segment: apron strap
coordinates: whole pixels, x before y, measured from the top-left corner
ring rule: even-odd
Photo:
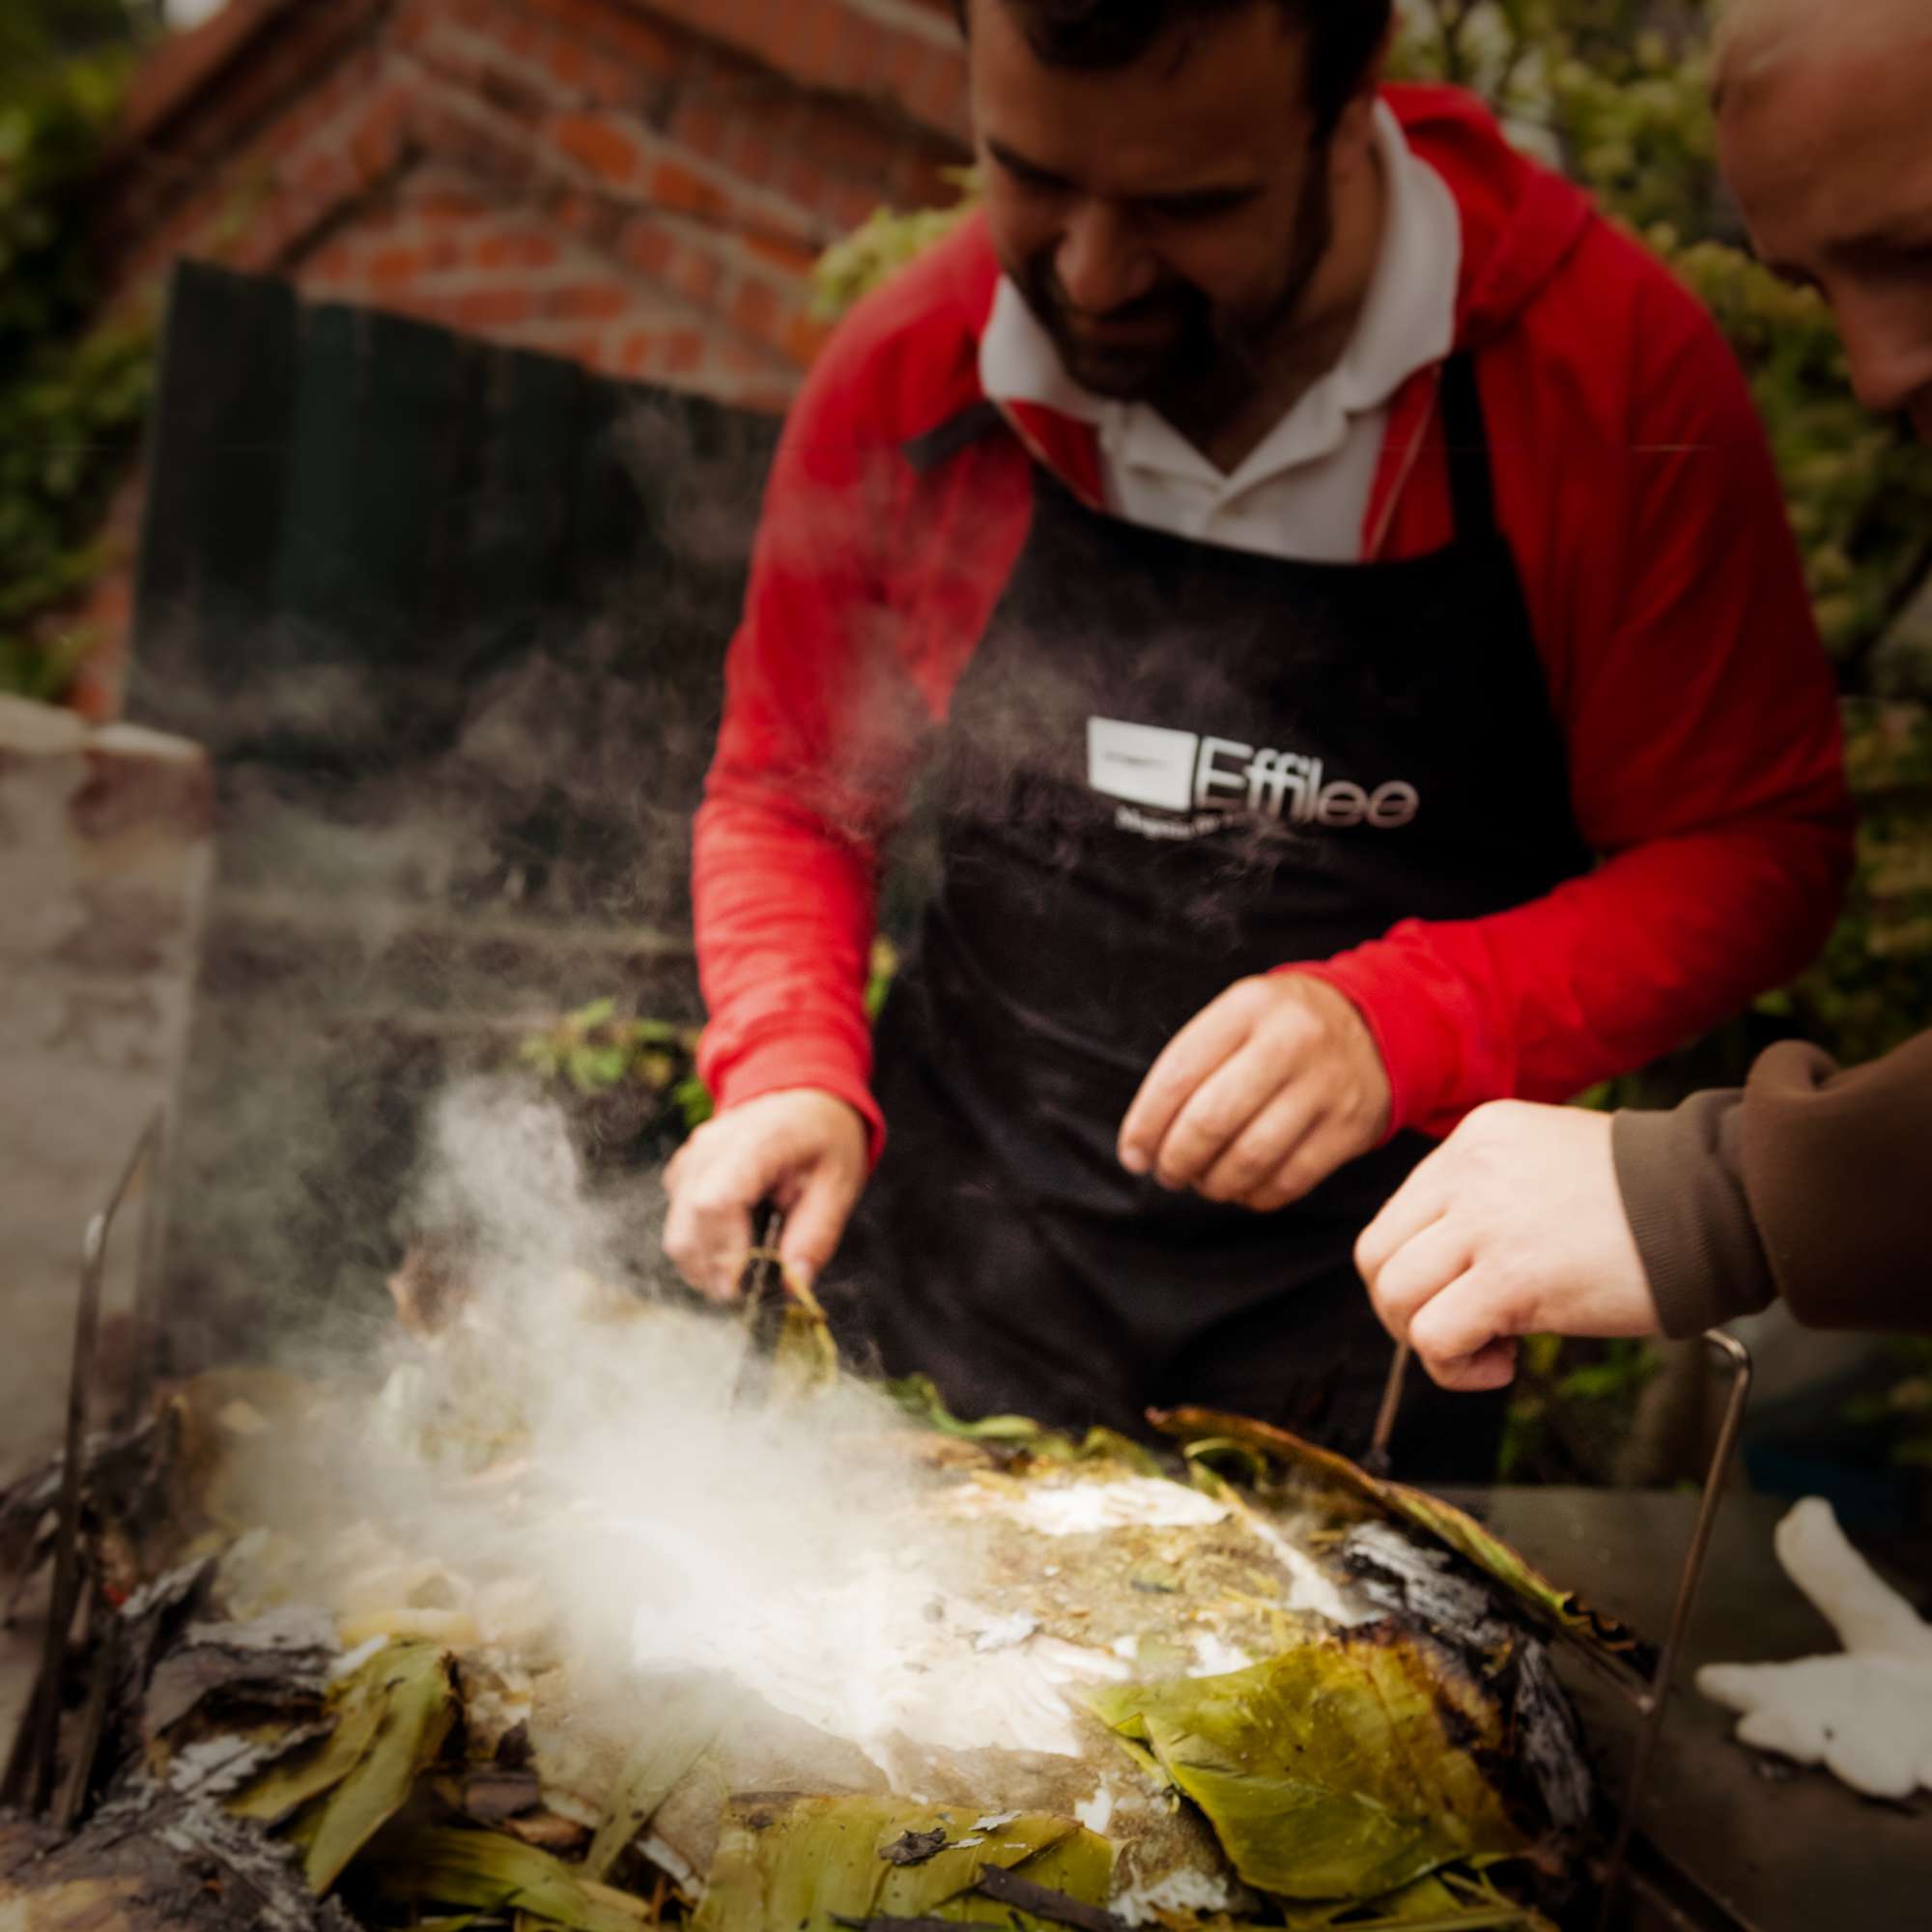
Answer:
[[[1448,461],[1456,531],[1459,539],[1493,534],[1498,529],[1489,440],[1473,355],[1465,350],[1451,356],[1444,365],[1439,395],[1445,452]]]
[[[970,406],[927,432],[904,441],[901,450],[917,474],[927,475],[966,448],[1001,428],[1005,420],[997,406],[987,399]]]

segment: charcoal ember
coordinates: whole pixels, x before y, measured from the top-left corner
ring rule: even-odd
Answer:
[[[449,1799],[453,1806],[479,1824],[497,1825],[538,1808],[543,1801],[543,1786],[534,1770],[526,1766],[513,1769],[497,1765],[472,1770],[450,1783]]]
[[[179,1440],[180,1416],[169,1406],[124,1432],[89,1435],[83,1449],[81,1493],[83,1533],[92,1539],[112,1545],[114,1581],[131,1586],[158,1545],[176,1537],[166,1481]],[[47,1561],[53,1549],[53,1518],[58,1506],[67,1463],[64,1451],[0,1490],[0,1568],[25,1580]]]
[[[896,1865],[905,1866],[923,1863],[936,1856],[947,1845],[947,1833],[942,1828],[923,1833],[909,1831],[881,1850],[879,1857]]]
[[[144,1729],[151,1742],[213,1700],[278,1711],[319,1712],[330,1671],[339,1654],[333,1622],[326,1612],[312,1606],[291,1605],[244,1623],[189,1625],[178,1645],[154,1663],[143,1702]]]
[[[274,1729],[266,1735],[223,1734],[197,1741],[175,1752],[169,1763],[166,1777],[168,1788],[181,1796],[222,1799],[249,1784],[286,1757],[329,1736],[334,1726],[327,1720]]]
[[[0,1922],[28,1928],[85,1927],[87,1932],[356,1932],[355,1922],[337,1903],[315,1897],[296,1858],[253,1828],[230,1818],[203,1795],[185,1795],[141,1779],[65,1843],[51,1829],[19,1819],[0,1822]]]
[[[1504,1605],[1492,1587],[1444,1548],[1422,1544],[1392,1523],[1367,1522],[1350,1529],[1341,1544],[1339,1555],[1359,1588],[1377,1605],[1417,1627],[1461,1658],[1472,1672],[1488,1679],[1509,1712],[1517,1758],[1558,1831],[1579,1832],[1588,1824],[1595,1803],[1595,1788],[1576,1713],[1556,1675],[1546,1643]]]

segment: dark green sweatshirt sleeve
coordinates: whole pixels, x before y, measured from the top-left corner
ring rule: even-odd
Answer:
[[[1769,1305],[1776,1290],[1745,1187],[1740,1149],[1744,1090],[1703,1092],[1670,1112],[1620,1112],[1612,1123],[1612,1151],[1619,1188],[1665,1334],[1680,1340]]]
[[[1791,1041],[1760,1057],[1743,1092],[1699,1094],[1671,1114],[1620,1114],[1612,1128],[1618,1182],[1666,1334],[1684,1336],[1762,1306],[1779,1293],[1801,1323],[1825,1328],[1932,1332],[1932,1033],[1869,1065],[1844,1070],[1819,1049]]]

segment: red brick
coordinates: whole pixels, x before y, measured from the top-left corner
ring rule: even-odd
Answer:
[[[885,198],[873,189],[851,183],[834,183],[828,187],[821,210],[835,234],[846,233],[860,226],[881,208]]]
[[[457,327],[479,328],[500,328],[517,327],[528,321],[532,310],[531,297],[526,289],[503,287],[457,292],[439,304]]]
[[[745,276],[731,294],[726,312],[731,324],[743,332],[763,341],[776,342],[782,334],[784,300],[770,284],[755,276]]]
[[[356,170],[364,182],[372,181],[388,172],[400,158],[408,109],[400,93],[392,91],[378,99],[351,139],[351,154]]]
[[[619,251],[624,259],[645,275],[659,279],[667,278],[679,245],[658,222],[646,219],[631,222],[623,232]]]
[[[914,118],[934,128],[963,133],[968,122],[966,73],[962,60],[935,49],[928,53],[902,102]]]
[[[884,91],[905,111],[910,112],[910,99],[932,50],[923,43],[909,36],[899,40],[891,49],[881,77]]]
[[[736,133],[736,124],[719,109],[712,98],[701,96],[682,100],[668,129],[672,139],[710,159],[721,160],[726,157]]]
[[[588,115],[560,116],[551,124],[550,132],[558,147],[573,159],[602,179],[617,185],[631,184],[642,174],[646,156],[636,134],[608,117]]]
[[[302,264],[301,271],[304,278],[334,280],[347,279],[358,273],[359,262],[358,251],[348,240],[338,239],[314,251]]]
[[[581,90],[585,87],[589,74],[589,62],[584,50],[577,41],[554,35],[548,43],[545,65],[551,75],[564,86]]]
[[[739,238],[745,249],[758,261],[784,275],[802,277],[809,274],[817,258],[817,251],[798,242],[762,232],[744,231]]]
[[[674,72],[688,55],[689,44],[607,0],[524,0],[533,11],[562,23],[574,35],[605,44],[640,70],[659,74]]]
[[[670,331],[661,339],[658,366],[668,376],[682,376],[695,374],[702,365],[705,354],[705,339],[698,329],[686,327]]]
[[[556,264],[560,252],[558,244],[553,237],[534,233],[510,231],[485,234],[476,245],[474,259],[477,266],[486,269],[545,269]]]
[[[457,215],[487,213],[493,205],[469,187],[457,185],[446,176],[440,175],[430,185],[411,185],[409,192],[411,206],[428,214]]]
[[[806,152],[796,152],[781,164],[776,185],[784,197],[802,209],[818,215],[829,213],[835,196],[848,185],[833,176]]]
[[[378,250],[370,256],[364,271],[371,285],[377,288],[390,288],[416,278],[426,266],[422,252],[416,248],[397,246]]]
[[[659,339],[654,332],[647,330],[633,330],[624,335],[613,348],[611,359],[615,368],[621,373],[635,377],[646,374],[656,358]]]
[[[759,184],[770,183],[778,166],[778,151],[771,140],[748,128],[742,133],[730,156],[732,170],[741,177]]]
[[[829,326],[810,314],[801,312],[794,317],[782,333],[781,344],[787,356],[802,368],[810,366],[821,350],[830,332]]]
[[[706,219],[719,219],[729,212],[728,197],[691,169],[675,161],[663,160],[651,170],[648,190],[651,200],[660,206]]]
[[[794,118],[790,132],[790,146],[810,153],[823,166],[871,181],[882,181],[905,147],[905,135],[890,131],[871,114],[841,105],[809,101]]]
[[[724,274],[719,260],[701,248],[686,244],[674,248],[665,278],[668,284],[699,307],[710,307],[717,298]]]
[[[421,254],[426,270],[437,272],[447,271],[464,266],[468,255],[467,239],[471,227],[470,223],[440,222],[429,226],[424,233],[421,243]]]
[[[548,318],[585,322],[618,320],[635,304],[632,292],[620,285],[608,283],[569,284],[543,292],[538,302],[539,313]]]
[[[286,175],[286,183],[306,194],[326,197],[347,186],[349,178],[339,153],[326,150],[307,155],[290,165]]]

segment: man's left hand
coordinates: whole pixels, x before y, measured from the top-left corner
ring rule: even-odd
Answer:
[[[1150,1174],[1167,1188],[1189,1188],[1208,1199],[1270,1212],[1299,1199],[1343,1165],[1379,1144],[1386,1130],[1390,1105],[1389,1080],[1369,1028],[1350,1001],[1321,980],[1295,973],[1241,980],[1208,1005],[1171,1040],[1151,1068],[1123,1121],[1119,1137],[1119,1158],[1131,1173]]]

